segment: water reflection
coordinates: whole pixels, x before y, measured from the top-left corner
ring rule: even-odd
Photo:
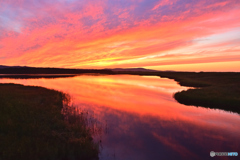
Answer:
[[[87,75],[83,75],[78,77],[51,79],[30,79],[26,80],[18,79],[0,79],[0,83],[19,83],[27,85],[32,85],[41,86],[62,91],[71,95],[72,99],[74,105],[80,106],[81,110],[85,110],[99,121],[98,123],[103,126],[104,134],[96,134],[94,139],[102,141],[102,149],[100,159],[106,160],[115,159],[131,160],[136,159],[142,160],[149,159],[212,159],[209,155],[210,151],[240,152],[240,125],[240,115],[219,110],[207,109],[206,108],[187,106],[177,103],[172,97],[174,93],[187,88],[180,86],[172,80],[155,77],[151,77],[124,75],[95,76]],[[225,159],[229,157],[217,157]]]
[[[102,110],[103,116],[107,120],[110,130],[108,135],[104,137],[102,141],[104,146],[102,154],[103,159],[113,159],[113,157],[126,160],[135,159],[145,160],[150,159],[210,159],[209,154],[210,150],[219,151],[235,151],[239,150],[239,139],[239,129],[238,134],[230,130],[231,128],[214,126],[210,124],[205,125],[179,119],[166,120],[156,116],[142,115],[134,113],[122,112],[112,109],[106,108]]]

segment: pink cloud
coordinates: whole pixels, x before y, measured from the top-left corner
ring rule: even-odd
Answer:
[[[12,21],[21,23],[22,27],[19,33],[0,25],[0,57],[6,57],[0,60],[0,64],[11,65],[22,65],[52,67],[66,67],[97,68],[116,67],[120,65],[122,67],[128,66],[137,67],[152,65],[167,65],[195,63],[214,62],[230,61],[239,60],[239,49],[230,49],[229,45],[237,43],[233,39],[227,40],[219,44],[212,44],[195,47],[196,51],[191,55],[187,56],[189,49],[197,43],[195,39],[207,37],[213,34],[219,34],[230,31],[234,29],[239,31],[240,23],[239,1],[215,1],[211,3],[206,1],[202,1],[195,4],[187,3],[183,5],[176,4],[180,1],[156,1],[148,6],[146,1],[123,1],[122,3],[105,1],[76,1],[70,2],[58,1],[31,3],[22,0],[20,1],[2,1],[6,5],[11,6],[8,12],[0,7],[0,21],[7,21],[6,18],[12,17]],[[225,46],[224,50],[218,53],[214,49]],[[177,12],[171,12],[175,6]],[[144,14],[139,13],[141,8],[143,9]],[[21,9],[13,9],[19,5]],[[168,55],[166,62],[164,55]],[[153,62],[153,59],[159,60]],[[16,18],[19,13],[20,17]]]

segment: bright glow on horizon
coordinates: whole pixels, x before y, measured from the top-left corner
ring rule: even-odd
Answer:
[[[39,1],[15,0],[2,0],[0,3],[0,65],[15,65],[42,67],[88,68],[119,68],[140,67],[165,70],[206,71],[240,71],[240,0],[234,0],[190,1],[182,0],[155,0],[151,1],[145,0],[121,0],[117,1],[103,0],[85,0],[81,1],[71,0],[43,0]]]

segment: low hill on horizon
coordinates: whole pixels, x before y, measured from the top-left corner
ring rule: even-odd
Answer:
[[[57,68],[50,68],[36,67],[18,66],[6,66],[0,65],[0,74],[73,74],[90,73],[97,73],[108,74],[113,73],[113,71],[105,69],[75,69]]]
[[[157,70],[148,69],[142,68],[114,68],[109,70],[116,71],[118,72],[119,71],[125,71],[140,72],[156,72]]]
[[[8,66],[0,65],[0,69],[6,68],[10,67]]]
[[[114,68],[108,69],[110,68],[104,69],[80,69],[62,68],[55,68],[45,67],[47,68],[41,67],[37,67],[19,66],[8,66],[0,65],[0,74],[70,74],[89,73],[100,73],[105,72],[103,73],[125,72],[157,72],[157,70],[148,69],[142,68]]]

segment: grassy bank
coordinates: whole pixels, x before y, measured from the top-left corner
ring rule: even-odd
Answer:
[[[190,89],[186,91],[179,92],[174,95],[174,97],[178,102],[186,105],[190,105],[201,106],[211,108],[216,108],[234,112],[240,113],[240,73],[234,73],[202,72],[198,73],[188,72],[164,72],[157,75],[164,77],[175,79],[181,86],[199,87],[195,89]]]
[[[64,95],[59,92],[39,87],[33,87],[11,84],[0,84],[0,155],[0,159],[8,160],[17,159],[32,159],[36,160],[49,159],[63,160],[74,159],[98,159],[98,145],[93,143],[89,129],[83,121],[76,121],[76,118],[81,118],[83,117],[68,118],[72,121],[66,121],[61,113],[63,105],[62,100],[64,99]]]

